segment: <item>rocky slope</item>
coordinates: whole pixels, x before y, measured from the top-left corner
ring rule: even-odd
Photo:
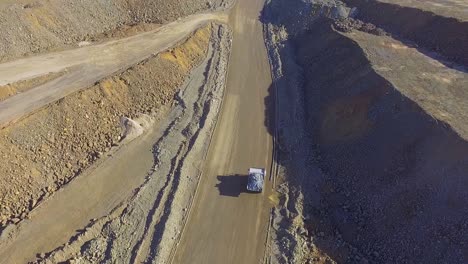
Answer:
[[[415,27],[398,27],[398,18],[393,16],[391,25],[385,23],[381,13],[382,28],[359,19],[361,14],[376,13],[378,9],[364,9],[371,1],[345,1],[361,3],[356,10],[338,1],[277,1],[271,0],[264,13],[265,28],[275,82],[270,96],[277,98],[277,134],[280,150],[277,160],[284,183],[279,185],[280,205],[276,210],[273,226],[275,242],[273,246],[274,263],[303,263],[308,261],[322,263],[416,263],[463,263],[467,261],[468,242],[463,235],[468,227],[466,220],[468,192],[459,186],[466,186],[467,182],[463,172],[467,171],[468,131],[465,123],[468,97],[461,87],[466,87],[468,77],[460,56],[449,56],[441,49],[434,49],[433,43],[443,43],[446,39],[432,35],[433,42],[421,41],[416,46],[403,38],[417,35],[422,31],[428,32],[438,23],[426,23],[425,19],[412,21]],[[444,28],[447,34],[457,37],[459,26]],[[409,28],[415,30],[408,35],[403,34]],[[459,49],[461,55],[467,50]]]

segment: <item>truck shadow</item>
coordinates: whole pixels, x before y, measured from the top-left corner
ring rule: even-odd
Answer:
[[[220,195],[224,196],[239,197],[241,193],[246,193],[247,175],[233,174],[234,175],[217,176],[217,178],[219,182],[215,187],[217,187]]]

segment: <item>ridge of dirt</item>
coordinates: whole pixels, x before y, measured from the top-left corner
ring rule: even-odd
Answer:
[[[28,213],[48,197],[102,157],[122,140],[122,132],[120,126],[120,117],[136,118],[142,114],[152,114],[173,103],[178,89],[194,65],[198,65],[206,54],[210,33],[210,26],[198,31],[178,47],[152,57],[117,75],[106,78],[92,87],[66,97],[27,117],[15,124],[0,131],[0,156],[5,160],[0,165],[0,179],[3,183],[0,187],[0,224],[3,228],[8,224],[14,224],[27,217]],[[172,53],[176,53],[181,56],[173,60]]]
[[[177,95],[177,102],[172,108],[162,127],[164,131],[162,137],[158,139],[153,147],[154,159],[154,167],[143,184],[136,190],[135,194],[110,214],[102,218],[91,221],[84,231],[71,239],[68,243],[48,253],[39,254],[40,258],[35,263],[56,263],[61,262],[72,263],[127,262],[168,263],[170,254],[180,235],[180,229],[187,216],[188,210],[193,197],[203,161],[200,157],[204,157],[208,148],[207,143],[215,126],[219,109],[222,101],[230,44],[230,33],[225,26],[214,25],[207,57],[201,65],[193,69],[191,76],[184,84]],[[165,56],[183,55],[174,50]],[[178,59],[179,64],[184,66],[183,59]]]
[[[308,1],[270,1],[264,10],[265,34],[275,83],[269,95],[277,98],[277,127],[269,130],[277,129],[279,176],[279,205],[273,214],[272,251],[271,263],[465,263],[468,259],[468,242],[465,236],[468,226],[466,219],[468,194],[465,187],[468,183],[464,173],[468,169],[468,135],[465,120],[468,96],[462,87],[466,87],[468,76],[463,67],[457,67],[440,59],[440,54],[430,56],[401,39],[395,39],[374,25],[349,17],[355,14],[352,9],[336,1],[324,1],[311,7]],[[448,34],[456,34],[459,27],[445,28]],[[358,7],[357,12],[378,12],[377,8],[361,11]],[[393,22],[399,24],[398,17],[393,16]],[[436,35],[426,35],[438,40]],[[287,12],[279,12],[293,6]]]
[[[210,10],[218,10],[226,8],[231,4],[228,0],[189,0],[177,1],[155,0],[142,0],[130,1],[126,0],[106,1],[82,0],[78,1],[72,0],[26,0],[19,2],[5,2],[0,12],[0,27],[3,33],[0,37],[0,61],[3,62],[17,58],[45,52],[61,50],[77,46],[81,42],[92,39],[115,29],[142,23],[149,23],[164,24],[192,14]]]

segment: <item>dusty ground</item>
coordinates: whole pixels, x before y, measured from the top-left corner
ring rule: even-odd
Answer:
[[[70,0],[65,1],[57,0],[48,1],[44,0],[26,0],[16,1],[2,0],[0,4],[0,27],[2,31],[0,38],[0,61],[10,60],[28,55],[50,51],[77,47],[80,42],[92,40],[97,36],[116,29],[141,23],[149,23],[164,24],[182,17],[203,11],[224,8],[228,5],[228,1],[218,0],[209,1],[201,0],[168,1],[162,0],[144,0],[128,1],[124,0],[106,1],[82,0],[78,1]]]
[[[459,57],[449,57],[441,48],[437,54],[432,43],[440,43],[437,35],[427,35],[433,42],[419,42],[419,46],[403,38],[405,29],[412,28],[409,37],[438,27],[437,23],[413,20],[418,27],[395,28],[404,16],[392,17],[392,26],[385,25],[380,29],[368,21],[332,20],[349,9],[335,8],[339,1],[327,1],[311,6],[301,1],[286,2],[272,1],[264,13],[268,43],[276,87],[279,99],[277,103],[280,154],[278,160],[285,183],[278,188],[280,205],[276,210],[273,226],[273,263],[370,263],[464,263],[468,260],[466,233],[468,212],[466,187],[468,183],[464,172],[468,170],[466,111],[468,96],[461,87],[467,87],[468,75]],[[363,1],[358,13],[377,13],[376,9],[362,10],[370,1]],[[443,29],[454,37],[462,26]],[[293,15],[305,10],[311,10],[299,19]],[[457,54],[466,54],[466,50],[458,46]],[[283,13],[287,5],[297,8]],[[386,19],[381,11],[379,20],[382,24]],[[393,32],[385,32],[384,28],[391,28]],[[352,25],[348,30],[344,24]]]
[[[0,166],[0,176],[3,183],[0,187],[2,209],[0,211],[0,217],[2,225],[20,220],[43,199],[68,182],[121,141],[122,132],[119,118],[123,116],[135,118],[142,114],[156,113],[162,108],[172,104],[175,93],[193,66],[198,64],[205,55],[209,32],[201,31],[180,47],[153,57],[115,76],[104,79],[94,86],[83,91],[64,98],[11,126],[0,131],[1,144],[0,153],[4,160]]]

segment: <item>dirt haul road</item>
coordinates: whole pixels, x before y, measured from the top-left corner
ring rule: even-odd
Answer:
[[[97,45],[84,47],[77,49],[37,56],[0,64],[0,85],[4,85],[49,74],[55,72],[66,72],[64,75],[43,85],[12,97],[0,103],[0,127],[3,127],[25,115],[29,114],[45,105],[60,99],[80,89],[91,86],[97,81],[118,71],[129,67],[152,55],[168,48],[182,40],[202,24],[210,20],[225,21],[224,13],[217,14],[204,14],[194,15],[169,24],[156,30],[130,37]]]
[[[270,169],[272,148],[272,140],[265,125],[265,99],[271,80],[268,61],[262,33],[262,25],[258,20],[264,1],[260,0],[239,0],[230,15],[229,22],[233,30],[233,44],[225,96],[220,119],[211,144],[205,168],[191,214],[172,263],[261,263],[264,254],[269,212],[268,195],[271,188],[269,181],[263,194],[254,194],[244,193],[248,167],[257,166]]]

